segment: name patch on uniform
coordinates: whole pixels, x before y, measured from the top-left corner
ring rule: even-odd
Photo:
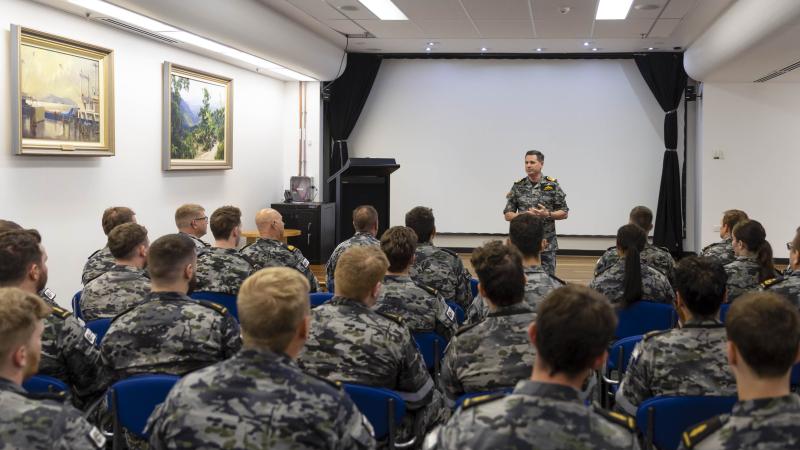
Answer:
[[[546,191],[550,191],[554,190],[553,186],[547,185],[549,186],[545,186],[543,190]]]
[[[95,333],[91,330],[87,328],[84,333],[84,339],[92,345],[96,345],[95,344],[97,337]]]
[[[456,320],[455,319],[455,313],[452,308],[448,306],[446,314],[448,318],[452,321]]]
[[[106,440],[105,436],[95,427],[92,427],[92,429],[89,433],[89,436],[92,440],[97,446],[98,448],[102,448],[105,446]]]

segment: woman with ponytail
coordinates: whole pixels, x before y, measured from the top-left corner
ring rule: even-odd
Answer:
[[[758,221],[748,220],[737,224],[733,229],[732,245],[736,256],[734,261],[724,266],[728,277],[727,286],[727,302],[732,302],[742,294],[759,289],[761,283],[777,276],[774,266],[772,248],[766,240],[766,234],[764,228]]]
[[[617,251],[620,257],[616,263],[603,271],[596,274],[589,286],[607,296],[612,303],[623,307],[627,307],[642,299],[655,302],[672,304],[674,299],[674,292],[665,275],[653,268],[641,263],[640,254],[644,248],[647,240],[646,232],[637,225],[629,224],[619,228],[616,241]]]

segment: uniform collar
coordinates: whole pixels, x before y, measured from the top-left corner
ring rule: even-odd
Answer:
[[[237,254],[239,253],[237,249],[235,248],[230,248],[210,247],[209,252],[217,253],[222,254]]]
[[[759,416],[769,416],[777,412],[783,411],[791,409],[800,411],[800,397],[794,394],[779,397],[765,398],[743,401],[738,401],[734,406],[731,415],[736,416],[750,417]]]
[[[536,265],[538,266],[524,266],[523,269],[524,273],[528,274],[539,273],[546,273],[545,269],[540,265]]]
[[[173,300],[196,301],[188,296],[184,294],[177,292],[152,292],[147,296],[151,300]]]
[[[418,250],[421,247],[432,247],[433,245],[431,241],[427,241],[429,242],[419,243],[417,245]]]
[[[294,361],[289,356],[284,353],[279,353],[273,352],[267,349],[243,348],[237,353],[236,358],[247,363],[248,366],[263,367],[273,364],[277,364],[295,366]]]
[[[4,378],[0,378],[0,391],[8,391],[17,393],[21,394],[25,394],[27,391],[21,386],[9,380]]]
[[[542,397],[557,400],[575,402],[580,402],[579,392],[572,387],[559,384],[538,382],[527,380],[523,380],[518,382],[513,391],[514,394]]]
[[[750,261],[755,262],[756,260],[756,256],[753,256],[743,255],[741,256],[737,256],[735,257],[735,261]]]
[[[263,242],[264,243],[268,245],[277,245],[279,246],[283,244],[282,242],[276,239],[269,238],[259,237],[256,242],[257,243]]]
[[[348,306],[356,308],[362,308],[368,310],[370,309],[361,301],[356,299],[336,295],[326,303],[335,306]]]
[[[693,318],[685,323],[682,328],[721,328],[725,326],[718,320],[716,319],[702,319],[693,317]]]
[[[504,306],[497,306],[494,312],[490,312],[486,317],[497,317],[513,315],[522,314],[529,314],[534,312],[527,304],[527,303],[523,301],[512,305]]]
[[[413,281],[410,276],[411,275],[385,275],[384,278],[384,282],[388,281],[391,282],[396,283],[409,282],[413,282]]]
[[[115,266],[110,270],[117,272],[123,272],[134,273],[139,274],[144,273],[144,270],[134,266],[115,264]]]

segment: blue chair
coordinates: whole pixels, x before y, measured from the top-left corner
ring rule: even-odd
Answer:
[[[661,450],[673,450],[677,448],[680,442],[683,432],[694,425],[721,414],[729,413],[738,399],[734,396],[729,397],[711,396],[665,396],[651,398],[643,402],[639,407],[636,414],[636,420],[637,426],[644,437],[645,448],[652,449],[654,445]]]
[[[236,296],[229,294],[205,291],[201,291],[190,294],[192,299],[210,301],[224,306],[238,322],[238,309],[236,303]]]
[[[470,281],[470,285],[473,299],[478,295],[478,288],[479,280],[471,277]]]
[[[498,393],[504,393],[509,394],[513,391],[513,387],[504,388],[492,391],[484,391],[468,393],[464,394],[457,399],[454,409],[460,408],[464,401],[468,399],[485,395],[490,395]]]
[[[26,391],[33,393],[49,393],[58,394],[66,392],[69,392],[69,386],[61,380],[47,375],[34,375],[23,382],[23,386]]]
[[[439,374],[441,360],[444,355],[444,351],[447,345],[447,340],[440,335],[434,332],[420,332],[413,333],[413,337],[429,371],[432,371],[434,378]]]
[[[82,312],[80,307],[80,303],[82,292],[82,290],[76,293],[72,298],[71,304],[72,304],[73,313],[75,317],[83,320]]]
[[[315,308],[322,305],[328,301],[332,298],[334,294],[329,292],[319,292],[315,293],[308,294],[310,295],[310,302],[311,308]]]
[[[456,321],[459,326],[463,324],[465,319],[465,313],[463,309],[459,305],[452,301],[446,301],[447,305],[455,312],[456,317]]]
[[[168,393],[180,377],[172,375],[139,375],[118,382],[112,385],[109,392],[111,409],[113,414],[114,448],[123,448],[119,446],[124,440],[123,429],[141,439],[147,440],[149,436],[144,431],[148,419],[156,406],[164,401]]]
[[[627,308],[617,310],[618,320],[618,324],[615,335],[618,340],[626,337],[645,334],[651,331],[671,329],[677,322],[677,313],[672,305],[647,301],[639,301]]]
[[[790,377],[790,385],[795,388],[796,388],[800,387],[800,363],[798,363],[793,366]]]
[[[396,429],[401,423],[406,413],[406,403],[398,393],[389,389],[344,383],[344,388],[361,413],[369,420],[374,430],[375,438],[380,441],[387,440],[389,449],[409,447],[414,444],[415,439],[405,443],[396,443]]]
[[[112,319],[110,318],[102,318],[86,322],[86,328],[90,329],[96,336],[95,346],[99,347],[104,337],[110,326]]]
[[[609,350],[609,354],[605,370],[601,377],[600,396],[601,405],[606,408],[611,407],[611,400],[612,396],[616,391],[627,368],[633,350],[638,342],[642,339],[643,335],[636,335],[621,339],[613,343]],[[612,378],[613,372],[617,372],[617,378]]]
[[[727,314],[730,307],[730,304],[722,304],[720,308],[720,320],[724,325],[726,318]]]

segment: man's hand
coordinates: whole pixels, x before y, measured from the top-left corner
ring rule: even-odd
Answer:
[[[531,214],[537,217],[547,217],[551,214],[550,213],[543,204],[538,204],[536,208],[531,208],[527,211]]]

